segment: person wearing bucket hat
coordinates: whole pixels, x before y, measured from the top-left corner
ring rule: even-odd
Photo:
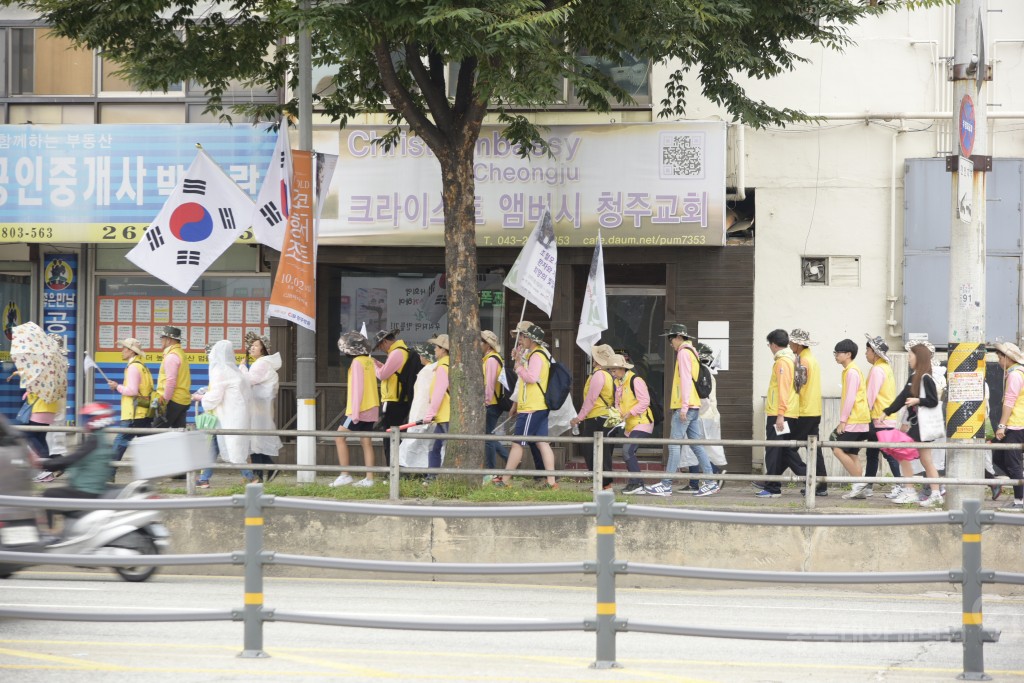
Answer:
[[[1024,354],[1015,344],[1001,342],[996,344],[994,349],[1000,366],[1004,371],[1004,382],[1003,399],[999,422],[996,428],[994,442],[1003,443],[1024,444]],[[1024,478],[1024,464],[1020,450],[994,450],[993,455],[993,466],[1005,471],[1010,478],[1019,480]],[[1024,486],[1017,485],[1013,487],[1014,501],[1002,511],[1024,512]],[[993,499],[997,499],[1002,488],[993,486]]]
[[[702,422],[699,418],[700,400],[695,386],[700,366],[699,359],[686,325],[675,322],[662,336],[667,337],[675,353],[675,362],[669,406],[671,413],[671,427],[670,435],[673,440],[692,439],[698,440],[705,438]],[[681,444],[669,445],[666,473],[675,473],[679,468],[682,458]],[[695,444],[689,446],[697,458],[701,473],[711,474],[713,469],[705,448]],[[647,488],[647,494],[661,496],[672,495],[672,479],[664,479]],[[698,490],[709,482],[701,482],[694,490]]]
[[[337,431],[342,433],[335,441],[338,462],[342,470],[338,477],[328,486],[335,487],[353,484],[354,478],[345,470],[351,462],[347,440],[348,433],[364,433],[372,431],[378,419],[380,402],[374,364],[369,355],[371,349],[368,340],[358,332],[352,331],[342,334],[338,341],[338,349],[351,360],[347,376],[346,419]],[[366,467],[373,467],[375,460],[372,438],[360,435],[360,443]],[[360,487],[369,487],[374,485],[374,474],[368,471],[364,478],[353,485]]]
[[[410,410],[413,400],[415,382],[422,365],[418,355],[411,352],[404,340],[398,338],[400,330],[395,328],[378,331],[373,342],[374,350],[382,350],[387,356],[383,363],[374,359],[375,374],[380,386],[382,419],[381,425],[385,430],[408,423]],[[391,453],[391,440],[386,438],[383,442],[383,452],[386,465],[390,465]]]
[[[885,415],[884,408],[890,404],[895,397],[896,393],[894,376],[888,356],[889,347],[880,335],[875,337],[865,333],[865,358],[871,366],[866,381],[866,398],[871,419],[868,440],[872,442],[878,442],[878,432],[897,428],[896,421]],[[875,477],[878,471],[880,455],[884,456],[894,477],[900,477],[900,468],[898,462],[890,455],[875,448],[867,448],[866,453],[865,477]],[[844,499],[864,499],[873,495],[873,485],[858,483],[852,486],[851,491],[843,496]],[[893,498],[898,497],[902,489],[899,485],[894,485],[892,491],[886,496]]]
[[[429,389],[430,401],[423,422],[434,423],[434,434],[448,434],[450,417],[449,373],[450,361],[450,337],[446,334],[440,334],[426,342],[434,345],[434,352],[437,359],[434,373]],[[439,439],[434,441],[428,455],[428,467],[435,469],[440,468],[442,464],[442,452],[445,442]],[[427,475],[427,481],[433,480],[434,475]]]
[[[126,363],[123,383],[119,384],[112,380],[107,381],[108,387],[121,396],[120,426],[127,428],[147,428],[152,426],[151,405],[154,384],[151,372],[143,362],[145,355],[138,340],[134,338],[128,338],[117,341],[123,359]],[[130,442],[135,438],[135,434],[118,434],[114,439],[114,460],[121,461]]]
[[[613,412],[615,400],[615,385],[610,369],[618,361],[612,347],[606,344],[591,346],[591,357],[595,369],[585,384],[583,401],[576,417],[570,421],[573,426],[582,425],[580,436],[590,437],[599,432],[607,436],[614,429],[605,426],[608,418]],[[615,446],[604,442],[602,452],[603,472],[608,473],[612,471],[612,454]],[[583,452],[588,469],[594,470],[594,458],[593,449],[585,446]],[[606,490],[612,487],[613,479],[605,474],[602,481],[602,487]]]
[[[609,369],[616,383],[615,406],[623,420],[623,433],[625,437],[637,442],[622,445],[623,458],[628,472],[637,474],[641,471],[636,455],[641,444],[639,440],[651,437],[654,429],[654,413],[651,407],[651,399],[649,389],[645,380],[633,371],[634,366],[629,362],[624,354],[616,354],[611,362]],[[640,478],[630,478],[621,492],[625,495],[647,495],[647,490]]]
[[[504,362],[501,356],[501,347],[496,334],[490,330],[482,330],[479,344],[483,359],[483,373],[485,388],[484,396],[485,414],[485,434],[493,434],[502,413],[507,393],[511,391],[511,387],[505,387],[502,383],[504,376]],[[498,458],[502,460],[501,466],[504,467],[508,459],[508,451],[503,443],[496,441],[486,441],[485,446],[485,469],[497,469],[499,465]],[[491,481],[493,477],[488,476],[484,480]]]
[[[818,344],[804,328],[794,328],[789,335],[789,347],[795,356],[794,363],[794,383],[795,399],[798,404],[798,413],[796,419],[792,421],[792,439],[806,441],[810,435],[819,436],[822,407],[821,372],[819,363],[810,347]],[[827,470],[822,449],[819,447],[815,455],[817,472],[824,474]],[[827,484],[819,484],[814,493],[818,496],[828,496]]]
[[[190,406],[191,392],[191,377],[190,366],[181,346],[182,333],[179,327],[163,326],[159,335],[163,354],[157,381],[156,394],[159,407],[163,413],[160,420],[154,420],[154,427],[160,425],[180,429],[186,427],[186,414]]]
[[[274,402],[277,397],[279,386],[279,371],[282,365],[280,353],[269,354],[270,346],[269,339],[265,336],[255,334],[247,335],[248,343],[248,354],[252,361],[250,366],[240,365],[240,370],[248,377],[252,392],[252,402],[250,408],[251,425],[254,430],[275,430]],[[280,438],[276,436],[252,436],[250,440],[250,461],[255,465],[272,465],[282,446]],[[279,475],[280,469],[257,470],[254,471],[258,480],[269,482]]]
[[[516,418],[514,432],[515,436],[548,436],[549,409],[545,400],[544,389],[547,385],[552,360],[544,346],[544,333],[540,327],[528,321],[520,321],[512,335],[517,337],[517,345],[511,354],[518,380],[514,411]],[[549,442],[528,442],[535,461],[540,460],[544,470],[554,470],[554,454]],[[527,442],[519,441],[512,443],[506,468],[515,470],[521,461]],[[494,486],[508,486],[511,477],[505,476],[491,480]],[[549,488],[559,488],[554,478],[549,476],[547,482]]]

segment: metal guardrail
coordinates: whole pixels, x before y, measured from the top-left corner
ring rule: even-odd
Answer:
[[[627,631],[704,637],[808,642],[909,642],[944,641],[963,643],[963,679],[984,681],[984,644],[998,642],[1000,632],[983,628],[983,583],[1024,584],[1024,573],[999,572],[981,568],[982,525],[1004,524],[1024,527],[1024,516],[981,510],[979,501],[965,501],[963,511],[901,515],[793,515],[697,511],[616,503],[612,492],[598,492],[595,503],[550,506],[506,507],[419,506],[400,508],[391,505],[304,500],[266,495],[261,484],[250,484],[243,495],[222,498],[130,501],[46,499],[45,506],[56,509],[152,509],[244,507],[245,551],[190,555],[114,557],[0,552],[0,562],[89,566],[143,566],[221,564],[244,565],[243,607],[227,610],[131,610],[97,613],[69,609],[0,608],[0,618],[113,622],[243,621],[243,658],[265,657],[262,625],[269,621],[389,629],[444,631],[584,631],[596,633],[596,656],[592,668],[617,667],[616,634]],[[619,618],[616,603],[616,578],[624,573],[715,580],[816,584],[953,583],[962,585],[962,625],[931,630],[864,632],[710,628]],[[624,517],[751,525],[849,526],[924,525],[955,524],[961,527],[962,567],[943,571],[885,572],[777,572],[684,567],[623,561],[616,559],[616,519]],[[595,614],[578,619],[521,621],[501,620],[366,617],[289,611],[264,607],[264,566],[273,564],[345,570],[479,575],[588,574],[596,575]],[[265,515],[275,509],[405,517],[450,518],[595,517],[597,539],[595,561],[544,563],[428,563],[404,561],[378,561],[281,554],[264,548]],[[40,508],[41,499],[0,495],[0,505]]]
[[[587,477],[591,479],[594,494],[601,492],[604,475],[624,477],[622,470],[604,472],[602,452],[605,442],[615,445],[636,444],[637,440],[620,437],[606,437],[600,432],[591,437],[571,436],[517,436],[388,432],[344,432],[321,430],[259,430],[213,429],[207,431],[212,435],[285,436],[335,440],[343,433],[350,441],[368,437],[376,441],[391,440],[391,454],[399,453],[401,440],[488,441],[547,442],[551,443],[591,445],[595,470],[574,469],[568,470],[495,469],[415,468],[401,466],[398,457],[393,457],[389,466],[290,465],[212,464],[214,470],[235,471],[247,469],[337,473],[342,470],[358,473],[380,473],[388,476],[390,500],[400,500],[400,476],[432,474],[455,475],[515,475],[524,476]],[[655,471],[628,473],[628,477],[643,480],[689,480],[697,478],[733,481],[804,483],[804,506],[810,510],[816,507],[815,492],[819,484],[932,484],[979,487],[1024,485],[1024,479],[971,479],[948,477],[884,477],[820,476],[816,470],[816,457],[807,457],[807,476],[747,474],[701,474]],[[819,446],[827,451],[834,447],[850,447],[850,442],[820,440],[812,435],[806,440],[667,439],[663,438],[644,438],[642,446],[701,445],[807,448],[809,454],[816,453]],[[956,450],[1022,450],[1022,444],[972,443],[957,441]],[[107,432],[144,435],[187,430],[160,428],[111,428]],[[85,428],[61,426],[17,426],[26,431],[53,431],[83,433]],[[900,448],[935,449],[936,443],[900,442]],[[889,442],[855,442],[858,448],[892,447]],[[190,495],[196,493],[194,473],[189,472],[185,488]],[[130,468],[130,463],[122,462],[114,466]]]

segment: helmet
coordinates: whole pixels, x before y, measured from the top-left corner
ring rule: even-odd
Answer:
[[[88,431],[93,431],[105,428],[113,424],[115,416],[115,412],[109,405],[102,403],[95,402],[87,404],[81,408],[79,413],[81,421]]]

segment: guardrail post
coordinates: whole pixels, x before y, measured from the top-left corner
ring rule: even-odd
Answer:
[[[981,539],[980,500],[963,500],[962,540],[963,583],[962,588],[963,632],[963,672],[957,678],[964,680],[991,680],[984,672],[984,632],[982,620]]]
[[[264,522],[262,505],[263,485],[256,483],[246,485],[245,494],[245,521],[244,602],[243,614],[244,630],[244,649],[239,656],[243,658],[260,658],[269,656],[263,650],[263,550]]]
[[[595,431],[593,435],[593,482],[593,492],[596,497],[603,489],[603,442],[604,434],[600,431]]]
[[[390,454],[391,454],[389,466],[390,470],[389,475],[389,498],[392,500],[398,500],[400,496],[399,492],[400,490],[399,466],[400,460],[400,432],[397,427],[392,427],[388,436],[390,440]]]
[[[816,452],[818,448],[818,436],[812,434],[808,436],[807,443],[806,477],[804,493],[805,497],[805,504],[808,509],[814,509],[816,505],[817,473],[816,469],[817,465]]]
[[[603,669],[617,667],[616,656],[616,577],[614,569],[615,553],[615,529],[614,510],[615,494],[610,491],[601,491],[595,496],[597,501],[596,532],[597,567],[596,618],[596,660],[590,668]]]

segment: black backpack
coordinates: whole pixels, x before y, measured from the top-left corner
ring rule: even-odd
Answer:
[[[543,352],[549,362],[548,382],[544,392],[545,402],[549,410],[557,410],[565,403],[571,391],[572,385],[572,375],[565,365],[558,362],[549,354],[545,351]]]
[[[411,403],[413,399],[413,392],[415,383],[419,372],[423,367],[422,363],[418,355],[411,350],[405,349],[407,356],[406,362],[397,374],[398,378],[398,402],[403,403]]]
[[[654,427],[658,427],[664,422],[664,409],[659,398],[646,382],[650,401],[648,409],[652,414]],[[635,383],[638,375],[634,374],[630,379],[630,391],[636,396]]]
[[[498,408],[500,412],[509,412],[514,404],[512,397],[512,393],[517,380],[517,376],[511,366],[507,366],[501,357],[497,356],[500,367],[500,372],[503,372],[508,389],[498,381],[495,382],[495,389]]]
[[[698,375],[694,381],[696,392],[699,398],[704,399],[710,397],[713,387],[713,383],[712,372],[708,366],[700,362],[699,357],[696,352],[690,349],[699,367]]]

